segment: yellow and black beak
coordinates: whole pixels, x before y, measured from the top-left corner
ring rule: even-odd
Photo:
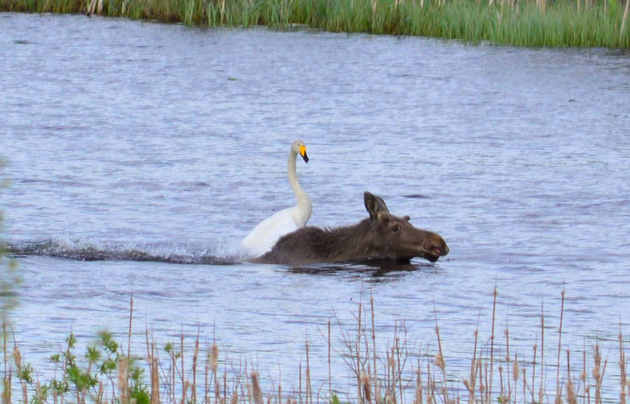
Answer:
[[[307,155],[306,148],[306,146],[302,145],[301,144],[299,153],[300,155],[307,164],[309,160],[309,159]]]

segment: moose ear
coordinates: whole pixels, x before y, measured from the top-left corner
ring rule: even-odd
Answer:
[[[370,219],[374,221],[377,219],[379,214],[386,213],[390,213],[383,199],[366,191],[364,194],[364,201],[366,209],[370,216]]]

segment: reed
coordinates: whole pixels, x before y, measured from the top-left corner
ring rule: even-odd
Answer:
[[[243,27],[264,26],[286,28],[301,24],[334,32],[360,32],[364,33],[421,36],[460,40],[466,43],[477,44],[485,42],[504,45],[558,47],[593,47],[630,48],[630,33],[628,28],[629,0],[586,0],[583,5],[580,0],[556,0],[548,3],[540,0],[341,0],[82,0],[0,0],[0,11],[72,13],[100,14],[108,16],[155,20],[205,26]]]
[[[118,343],[111,333],[100,332],[98,342],[86,346],[86,355],[79,355],[79,343],[71,332],[60,352],[50,356],[58,368],[52,379],[36,380],[34,370],[19,347],[16,334],[8,322],[3,322],[3,363],[2,404],[29,402],[36,404],[74,402],[155,404],[268,403],[340,403],[339,394],[344,397],[344,401],[369,404],[413,402],[419,404],[458,404],[463,402],[483,404],[576,403],[600,404],[614,393],[604,390],[604,379],[609,358],[603,359],[602,350],[616,352],[620,381],[606,384],[619,386],[619,403],[625,403],[628,388],[626,346],[623,334],[618,332],[618,350],[602,347],[599,340],[582,352],[582,374],[579,379],[573,378],[570,350],[563,345],[562,338],[565,313],[565,290],[561,294],[560,324],[555,327],[545,322],[541,313],[541,327],[559,332],[555,364],[547,364],[539,358],[545,337],[535,340],[532,358],[521,358],[511,345],[509,328],[505,330],[505,343],[495,339],[495,317],[500,308],[495,287],[492,300],[492,325],[483,339],[484,330],[475,330],[472,356],[469,374],[464,380],[446,366],[448,353],[443,344],[438,319],[435,315],[436,346],[422,350],[407,334],[404,323],[394,324],[394,335],[385,346],[380,346],[375,335],[377,317],[373,297],[366,308],[359,302],[354,324],[344,324],[337,317],[337,330],[332,330],[332,321],[327,320],[327,331],[321,334],[329,348],[322,357],[312,355],[308,338],[305,342],[305,367],[298,363],[299,389],[284,389],[281,379],[277,387],[256,368],[240,361],[232,361],[227,353],[221,359],[216,342],[203,348],[201,331],[191,342],[182,334],[176,343],[168,343],[159,350],[148,328],[141,337],[146,348],[144,356],[131,356],[130,348]],[[332,352],[346,361],[355,386],[344,392],[333,391],[331,383],[330,363]],[[135,336],[132,329],[133,308],[130,308],[130,329],[120,334],[120,339],[129,345]],[[320,369],[328,367],[328,380],[313,380],[313,364]],[[545,392],[546,377],[556,377],[549,390]],[[555,367],[556,372],[544,372],[543,366]],[[560,358],[566,351],[566,366],[561,366]],[[492,377],[499,383],[493,387]]]

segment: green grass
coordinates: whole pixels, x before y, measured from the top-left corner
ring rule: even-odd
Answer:
[[[146,19],[206,26],[248,27],[259,26],[287,27],[291,24],[302,24],[335,32],[359,32],[377,34],[424,36],[458,40],[474,44],[485,42],[504,45],[558,47],[562,46],[624,48],[630,47],[630,31],[627,20],[623,33],[621,32],[626,6],[623,0],[549,0],[543,10],[534,0],[505,0],[501,1],[475,0],[100,0],[101,15],[137,19]],[[92,1],[95,12],[99,9],[99,0],[1,0],[0,11],[72,13],[86,12]]]

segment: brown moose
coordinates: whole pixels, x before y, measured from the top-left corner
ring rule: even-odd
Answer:
[[[296,265],[319,263],[333,263],[378,260],[394,260],[400,262],[406,262],[415,257],[421,257],[433,262],[448,254],[450,248],[439,234],[416,228],[409,222],[410,216],[397,217],[391,214],[382,198],[365,191],[364,200],[366,209],[370,216],[357,224],[349,226],[327,229],[310,226],[304,227],[282,237],[269,252],[251,261],[257,263]]]

